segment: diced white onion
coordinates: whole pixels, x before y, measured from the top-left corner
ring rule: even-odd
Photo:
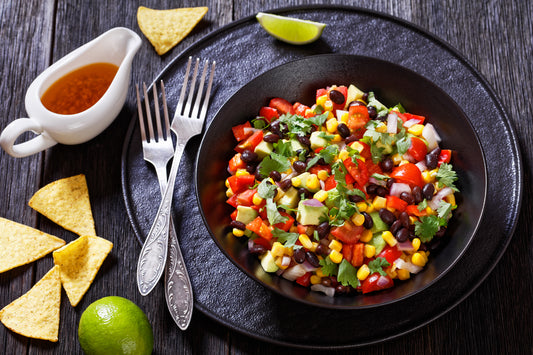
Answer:
[[[307,272],[305,268],[300,264],[295,264],[295,265],[286,269],[281,276],[286,279],[292,281],[293,281],[302,276]]]
[[[301,265],[307,272],[311,272],[317,270],[317,267],[315,267],[312,265],[306,260]]]
[[[402,155],[402,159],[406,160],[412,163],[415,163],[416,161],[414,157],[410,154],[409,153],[405,153]]]
[[[344,113],[348,113],[348,111],[344,110],[336,110],[336,116],[339,122],[341,121],[342,116]]]
[[[282,264],[280,265],[285,267],[290,265],[291,259],[289,256],[283,256],[281,263]]]
[[[410,262],[405,262],[403,259],[399,258],[398,259],[394,261],[394,265],[395,265],[397,269],[401,269],[409,271],[411,273],[415,274],[421,271],[422,267],[415,265]]]
[[[373,184],[375,184],[381,186],[386,186],[386,182],[385,180],[377,179],[371,176],[369,179],[369,182]]]
[[[420,161],[415,164],[419,169],[422,172],[428,169],[427,168],[427,167],[424,161]]]
[[[409,128],[415,124],[416,124],[420,121],[416,119],[411,119],[409,120],[408,120],[404,123],[403,124],[404,127]]]
[[[335,289],[332,287],[327,287],[321,284],[315,284],[311,286],[311,290],[315,291],[322,292],[328,296],[331,297],[333,297],[335,293]]]
[[[393,112],[392,112],[388,114],[387,121],[387,133],[394,134],[398,133],[397,132],[398,116]]]
[[[444,187],[444,188],[438,191],[428,203],[428,206],[435,210],[439,207],[440,201],[441,201],[447,196],[453,193],[453,190],[449,187]]]
[[[390,188],[390,194],[396,197],[400,197],[401,193],[404,192],[411,193],[411,189],[409,185],[404,183],[393,183]]]
[[[427,123],[424,127],[422,134],[423,138],[425,138],[428,144],[428,152],[434,149],[439,146],[438,145],[440,138],[437,133],[434,127],[429,123]]]

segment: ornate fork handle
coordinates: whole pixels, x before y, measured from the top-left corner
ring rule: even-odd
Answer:
[[[173,193],[177,171],[185,147],[185,143],[178,138],[167,185],[160,205],[153,224],[149,232],[140,254],[137,267],[137,283],[139,291],[144,297],[151,292],[159,280],[163,273],[168,251],[168,236],[170,225],[170,218]]]

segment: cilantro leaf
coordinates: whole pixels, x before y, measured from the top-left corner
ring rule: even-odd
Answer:
[[[292,145],[289,141],[285,141],[279,140],[278,142],[273,144],[273,145],[275,152],[283,156],[287,157],[291,157],[295,154],[293,154]]]
[[[402,138],[396,142],[396,146],[399,154],[402,155],[406,153],[410,147],[411,141],[408,137],[404,137]]]
[[[274,228],[272,232],[273,237],[277,238],[278,242],[282,243],[286,247],[295,247],[295,244],[298,239],[299,235],[298,233],[294,233],[286,232],[278,228]]]
[[[272,171],[276,171],[283,172],[290,168],[290,163],[288,159],[282,155],[273,152],[268,156],[263,159],[259,165],[259,172],[263,177],[267,177]]]
[[[344,287],[349,285],[355,288],[360,287],[360,282],[356,275],[357,271],[353,265],[345,259],[343,259],[339,266],[337,279]]]
[[[427,200],[425,199],[417,205],[417,207],[418,211],[422,211],[428,207]]]
[[[377,257],[377,258],[373,260],[368,263],[368,266],[370,270],[370,274],[377,272],[381,275],[384,276],[388,275],[386,273],[383,269],[389,266],[390,266],[390,264],[385,258],[381,257]]]
[[[460,191],[455,187],[454,183],[458,178],[456,173],[453,169],[451,165],[447,163],[442,163],[439,168],[437,172],[435,177],[439,184],[450,187],[451,189],[455,191]]]
[[[277,188],[276,186],[270,183],[269,183],[267,179],[263,180],[259,184],[257,188],[257,191],[260,197],[264,199],[273,198],[275,197]]]
[[[313,124],[320,126],[326,121],[329,115],[329,113],[327,112],[322,114],[310,117],[306,120],[308,120]]]
[[[439,218],[443,218],[447,219],[449,217],[452,210],[452,205],[449,203],[445,201],[441,200],[439,203],[439,207],[437,209],[437,214]]]
[[[446,224],[446,220],[435,215],[430,215],[428,216],[424,216],[420,217],[420,221],[415,221],[415,235],[419,237],[422,242],[427,242],[431,241],[440,228],[442,226]]]
[[[331,164],[334,160],[336,156],[338,153],[338,146],[336,145],[331,145],[321,150],[308,162],[307,169],[308,170],[317,163],[320,159],[324,159],[324,160],[327,164]]]
[[[321,266],[322,273],[326,276],[336,276],[338,272],[338,265],[336,264],[332,261],[331,260],[329,256],[327,256],[327,257],[319,261],[319,262]]]
[[[276,203],[274,202],[272,198],[268,198],[267,200],[266,198],[266,207],[267,217],[269,222],[272,226],[278,223],[283,223],[287,221],[288,217],[281,215],[279,211],[278,210]]]
[[[378,116],[383,116],[387,114],[388,112],[388,108],[376,99],[375,96],[374,92],[369,92],[368,95],[368,106],[372,106],[375,107],[378,114]]]

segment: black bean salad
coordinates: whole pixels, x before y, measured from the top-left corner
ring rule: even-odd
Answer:
[[[235,236],[248,238],[249,251],[259,257],[264,270],[330,296],[360,292],[364,294],[389,288],[421,271],[430,257],[430,252],[445,238],[448,222],[456,205],[455,196],[457,175],[450,163],[452,151],[439,147],[440,138],[433,125],[422,116],[406,112],[400,103],[390,109],[378,101],[373,92],[365,93],[353,85],[328,87],[317,90],[315,102],[310,107],[298,102],[291,103],[282,98],[273,98],[267,106],[260,108],[257,118],[232,128],[237,145],[228,165],[229,176],[226,180],[228,203],[234,208],[230,225]]]

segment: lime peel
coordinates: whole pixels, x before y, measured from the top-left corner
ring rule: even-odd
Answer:
[[[321,36],[326,24],[322,23],[277,15],[259,12],[256,16],[256,18],[264,30],[272,36],[287,43],[301,45],[311,43],[317,40]]]

